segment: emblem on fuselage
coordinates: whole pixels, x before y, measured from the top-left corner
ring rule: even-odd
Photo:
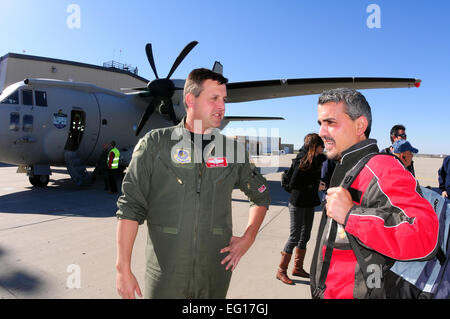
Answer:
[[[54,113],[53,116],[53,124],[56,128],[61,129],[66,127],[67,126],[68,118],[67,114],[64,114],[61,109],[59,111],[58,109],[58,113]]]

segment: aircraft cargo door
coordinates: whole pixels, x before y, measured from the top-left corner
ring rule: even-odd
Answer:
[[[94,107],[83,108],[77,107],[73,107],[70,114],[70,126],[66,143],[64,149],[67,151],[76,152],[78,157],[83,161],[86,161],[91,155],[94,150],[97,143],[99,131],[99,112],[97,102]]]
[[[71,113],[70,124],[70,128],[68,138],[65,146],[65,150],[72,151],[77,151],[81,143],[83,137],[85,126],[85,112],[78,110],[72,110]]]

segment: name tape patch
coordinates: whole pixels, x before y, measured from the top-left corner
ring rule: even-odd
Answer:
[[[224,157],[211,157],[207,160],[206,165],[208,168],[219,167],[226,167],[228,166],[227,159]]]

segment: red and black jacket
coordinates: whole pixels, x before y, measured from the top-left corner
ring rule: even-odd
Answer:
[[[371,157],[353,181],[348,189],[352,197],[354,205],[348,214],[344,225],[338,225],[337,233],[330,261],[330,265],[325,283],[326,288],[322,297],[336,299],[367,298],[370,290],[364,277],[347,237],[347,233],[353,235],[367,264],[379,267],[382,272],[386,271],[396,259],[404,261],[426,259],[432,256],[438,247],[438,220],[429,202],[423,198],[417,181],[395,156],[380,155]],[[330,187],[336,187],[342,184],[346,174],[350,170],[362,159],[370,154],[379,152],[375,140],[369,139],[355,145],[343,152],[341,161],[337,164],[330,183]],[[319,281],[332,220],[328,218],[320,227],[311,268],[311,291],[315,290]],[[384,277],[380,276],[381,282]]]

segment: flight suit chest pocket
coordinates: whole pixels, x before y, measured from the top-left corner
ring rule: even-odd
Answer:
[[[169,234],[178,234],[181,224],[186,190],[186,181],[184,175],[179,172],[177,168],[172,167],[171,163],[166,161],[158,155],[156,158],[155,169],[152,175],[152,186],[149,210],[149,217],[148,221],[150,228]]]
[[[235,185],[235,176],[233,168],[207,168],[211,172],[213,180],[212,196],[211,232],[215,235],[221,235],[230,234],[232,229],[231,207],[232,203],[232,192]]]

